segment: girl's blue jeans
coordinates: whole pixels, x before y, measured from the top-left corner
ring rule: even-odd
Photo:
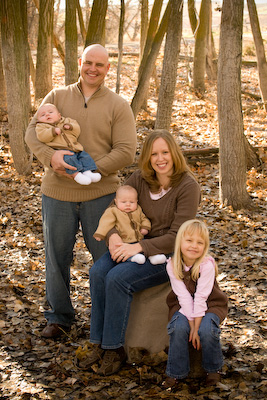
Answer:
[[[189,373],[190,369],[189,350],[189,339],[190,327],[187,318],[179,312],[176,312],[173,316],[167,327],[170,338],[170,343],[166,370],[166,374],[172,378],[181,379],[185,378]],[[223,365],[223,357],[220,342],[220,336],[219,317],[213,313],[206,313],[201,322],[198,333],[200,338],[202,354],[202,365],[205,371],[209,373],[219,371]]]
[[[152,265],[147,258],[145,263],[141,265],[130,261],[123,262],[118,264],[112,260],[109,252],[107,252],[94,264],[90,270],[90,287],[92,307],[91,308],[91,316],[90,339],[92,343],[100,344],[103,349],[115,349],[124,345],[125,335],[129,316],[133,293],[139,291],[158,285],[168,281],[168,276],[166,270],[166,263],[157,265]]]
[[[99,242],[94,239],[93,235],[97,227],[99,219],[114,197],[114,193],[91,201],[81,202],[71,202],[61,201],[42,195],[42,212],[46,262],[46,297],[51,309],[44,312],[44,314],[49,323],[57,323],[65,326],[69,326],[73,323],[75,314],[70,297],[70,268],[73,258],[73,250],[76,239],[76,235],[81,224],[84,241],[94,260],[96,260],[107,251],[104,241]]]

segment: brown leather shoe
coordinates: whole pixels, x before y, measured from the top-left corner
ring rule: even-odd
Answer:
[[[126,361],[127,357],[127,356],[123,347],[118,348],[120,349],[110,350],[105,350],[105,351],[101,365],[97,372],[99,374],[104,376],[108,376],[114,374],[119,371]]]
[[[54,323],[50,323],[52,324],[49,324],[42,330],[41,335],[42,337],[49,338],[54,338],[59,337],[63,334],[70,330],[71,329],[67,327],[59,324]]]
[[[77,361],[78,367],[84,370],[85,370],[89,369],[92,365],[102,360],[104,354],[104,350],[99,346],[101,345],[94,345],[87,355],[86,355],[84,359],[80,360]]]
[[[221,378],[220,372],[215,372],[213,373],[207,373],[206,381],[206,385],[207,387],[211,386],[215,386],[216,384],[220,382]]]

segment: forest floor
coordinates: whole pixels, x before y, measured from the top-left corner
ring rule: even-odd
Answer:
[[[7,116],[2,116],[0,152],[1,162],[0,182],[1,222],[0,262],[1,268],[0,295],[0,400],[59,399],[71,400],[82,399],[98,400],[111,399],[213,399],[257,400],[267,398],[266,308],[267,242],[267,189],[266,166],[266,112],[249,96],[242,96],[245,134],[252,145],[258,147],[262,162],[261,168],[247,171],[247,190],[253,201],[254,209],[235,211],[219,204],[219,168],[217,160],[212,163],[197,162],[192,168],[201,186],[202,200],[198,214],[209,226],[211,237],[211,250],[219,265],[219,284],[229,297],[229,314],[222,328],[222,343],[225,360],[222,382],[212,389],[205,388],[202,379],[187,379],[179,385],[178,391],[172,393],[161,390],[160,383],[164,375],[167,357],[157,357],[158,362],[149,362],[146,358],[138,364],[127,364],[118,374],[104,378],[97,375],[93,370],[83,371],[76,366],[76,356],[87,349],[90,325],[90,303],[88,273],[92,261],[79,232],[77,240],[71,278],[71,294],[77,317],[77,322],[70,332],[60,340],[45,340],[39,335],[45,323],[42,313],[45,308],[45,275],[41,212],[41,201],[40,184],[43,172],[38,160],[34,160],[31,176],[21,176],[15,171],[8,142]],[[198,97],[191,89],[188,80],[188,64],[181,60],[179,67],[171,130],[183,149],[218,147],[218,127],[215,84],[207,83],[207,91],[204,97]],[[156,112],[157,92],[152,81],[148,110],[140,113],[137,120],[138,144],[137,156],[147,133],[153,126]],[[131,102],[136,85],[138,59],[125,56],[121,77],[121,95]],[[242,71],[242,90],[259,95],[256,69],[244,67]],[[54,65],[54,86],[64,85],[64,71],[58,59]],[[116,78],[116,58],[112,58],[110,71],[106,83],[114,91]],[[121,172],[121,180],[134,169],[134,165]]]

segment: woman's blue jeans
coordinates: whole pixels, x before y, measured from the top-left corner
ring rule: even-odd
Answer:
[[[166,270],[166,263],[157,265],[152,265],[148,260],[143,264],[139,264],[129,261],[117,264],[112,259],[108,251],[94,264],[90,270],[90,282],[91,302],[92,302],[91,313],[90,342],[100,344],[103,349],[115,349],[124,345],[126,330],[129,316],[133,293],[139,291],[158,285],[168,281],[168,276]]]
[[[73,248],[76,241],[76,235],[81,224],[83,236],[86,245],[94,260],[96,260],[104,254],[107,249],[104,242],[98,242],[92,237],[97,227],[100,218],[105,209],[107,208],[114,197],[114,193],[94,200],[84,202],[71,202],[59,201],[43,195],[42,200],[42,211],[46,264],[46,297],[51,310],[47,310],[44,314],[49,323],[55,323],[69,326],[74,322],[75,314],[70,297],[70,268],[73,258]]]
[[[168,333],[170,337],[170,343],[166,370],[166,374],[172,378],[181,379],[185,378],[189,373],[190,369],[189,350],[189,339],[190,327],[187,318],[182,314],[176,311],[168,325]],[[219,371],[223,365],[223,357],[220,342],[220,336],[219,317],[213,313],[206,313],[201,322],[198,333],[200,338],[202,354],[202,366],[207,373]]]

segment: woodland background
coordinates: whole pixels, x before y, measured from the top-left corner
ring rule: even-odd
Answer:
[[[15,169],[10,149],[8,116],[5,112],[1,112],[0,175],[1,227],[0,256],[0,399],[74,399],[173,399],[227,399],[246,400],[263,399],[267,398],[266,314],[267,236],[266,213],[267,189],[266,166],[266,112],[258,100],[259,92],[255,50],[246,13],[244,23],[243,60],[255,62],[242,66],[241,80],[243,93],[255,93],[255,97],[242,93],[242,103],[245,134],[251,144],[259,149],[261,165],[247,171],[246,187],[253,204],[253,208],[234,211],[232,207],[219,204],[219,175],[218,152],[219,145],[216,83],[207,81],[205,94],[200,96],[192,88],[189,80],[193,62],[180,56],[170,130],[181,146],[201,186],[202,201],[198,214],[209,226],[211,237],[211,250],[219,266],[219,283],[229,296],[229,314],[222,328],[222,342],[225,359],[222,382],[214,389],[206,389],[201,379],[188,379],[181,383],[177,392],[171,393],[161,390],[160,383],[164,374],[167,356],[165,352],[152,356],[145,354],[134,364],[129,364],[114,376],[105,378],[97,376],[93,371],[80,371],[76,364],[76,358],[88,351],[88,341],[90,325],[90,303],[88,273],[91,263],[91,258],[79,233],[77,240],[72,271],[72,298],[77,314],[77,322],[70,333],[60,341],[44,340],[39,334],[45,323],[41,312],[47,307],[45,300],[45,278],[41,212],[41,199],[40,186],[43,170],[38,160],[33,159],[31,175],[21,176]],[[133,96],[138,77],[138,41],[126,36],[121,74],[121,87],[120,94],[130,102]],[[147,109],[140,112],[136,118],[138,139],[137,158],[144,139],[155,123],[158,93],[154,80],[151,80]],[[53,87],[64,85],[65,71],[59,55],[54,50],[53,67]],[[189,25],[184,24],[181,54],[187,56],[192,53],[193,39]],[[118,57],[110,58],[111,66],[106,82],[107,86],[115,91],[117,77],[116,72]],[[267,20],[267,6],[257,6],[263,35],[266,40]],[[214,35],[218,46],[220,13],[214,16]],[[136,163],[120,172],[121,181],[136,168]],[[106,45],[110,53],[118,51],[115,39]],[[208,154],[192,155],[192,150],[208,149],[215,150]],[[158,74],[162,65],[163,46],[156,61]],[[31,54],[36,55],[34,48]]]

